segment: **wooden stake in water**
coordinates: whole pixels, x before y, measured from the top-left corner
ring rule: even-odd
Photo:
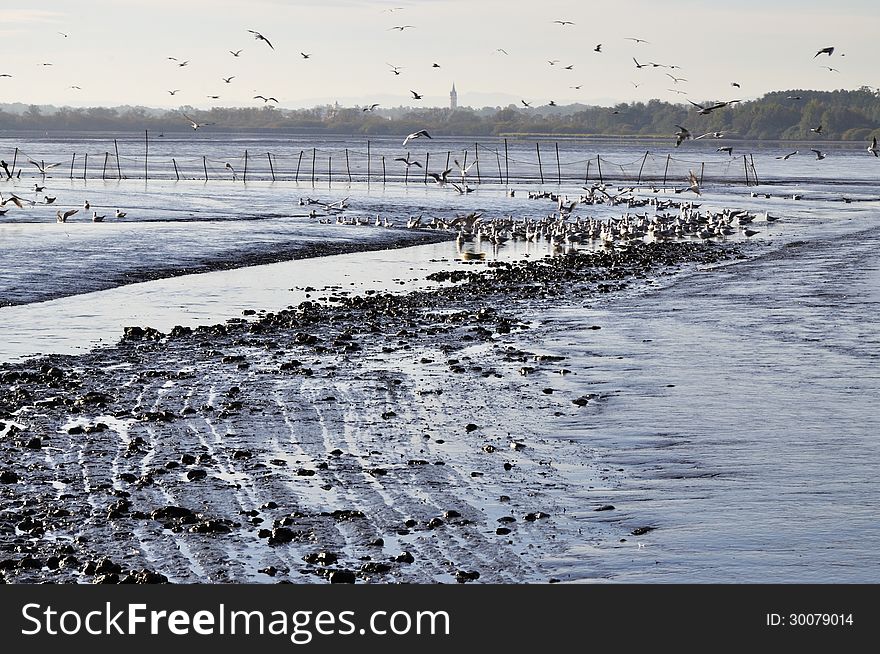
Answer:
[[[701,170],[699,180],[699,185],[702,185],[703,183],[704,170],[705,162],[701,162]]]
[[[449,170],[449,162],[451,154],[452,153],[448,151],[447,153],[446,164],[444,170]]]
[[[367,181],[369,185],[370,180],[371,166],[371,147],[370,140],[367,140]]]
[[[295,181],[298,182],[298,177],[300,170],[301,161],[304,153],[305,152],[301,150],[298,160],[297,169],[296,167]]]
[[[382,168],[383,184],[387,183],[386,182],[386,170],[385,161],[385,157],[383,154],[382,159]]]
[[[591,160],[588,160],[587,163],[585,177],[585,186],[588,182],[590,169],[591,164]]]
[[[405,184],[409,183],[408,182],[408,174],[410,166],[406,164],[405,177]],[[406,155],[406,160],[409,161],[410,159],[410,154],[408,151]]]
[[[505,173],[506,185],[510,186],[509,185],[509,168],[508,145],[508,141],[505,137],[504,141],[505,155]]]
[[[83,180],[85,180],[87,176],[88,155],[88,153],[85,153],[84,158],[84,165]]]
[[[346,167],[349,183],[353,182],[352,181],[351,173],[350,168],[349,155],[347,147],[345,150]]]
[[[15,171],[19,149],[16,146],[14,154],[12,167],[11,171],[11,175],[15,175]],[[74,156],[75,158],[75,154],[74,152]]]
[[[663,183],[664,189],[666,188],[667,180],[667,176],[669,164],[671,157],[668,153],[664,173]]]
[[[76,157],[76,153],[74,152],[72,156],[71,164],[70,168],[69,179],[73,179],[73,175],[74,165]],[[14,172],[14,167],[13,170]]]
[[[479,164],[479,153],[478,149],[479,147],[478,143],[475,143],[475,164],[477,179],[478,184],[481,184],[481,178]]]
[[[208,172],[206,162],[206,157],[207,156],[203,155],[203,165],[205,176],[205,180],[208,181]]]
[[[106,169],[109,158],[109,152],[105,152],[105,156],[103,165],[102,170],[102,180],[106,180]]]
[[[247,171],[248,167],[248,152],[246,148],[244,155],[244,162],[243,179],[243,183],[246,182]]]
[[[641,164],[640,167],[637,180],[637,186],[639,183],[640,185],[642,172],[648,155],[649,155],[649,151],[646,151]]]
[[[597,154],[597,166],[599,177],[600,184],[604,184],[604,181],[601,166],[601,162],[600,155]]]
[[[746,156],[744,155],[743,154],[743,159],[745,175],[746,187],[750,186]]]
[[[145,130],[145,159],[144,164],[145,178],[145,182],[148,178],[148,130]]]
[[[561,169],[559,153],[558,142],[555,142],[555,148],[557,164],[557,174],[558,184],[561,185]]]
[[[117,169],[118,175],[118,179],[122,179],[121,171],[121,167],[118,148],[118,144],[116,139],[114,139],[114,144],[116,156]]]
[[[311,182],[314,187],[315,179],[315,172],[316,154],[316,150],[314,147],[313,150],[312,167],[311,178]]]
[[[495,153],[496,151],[496,159],[498,167],[499,181],[499,183],[503,185],[504,182],[500,163],[500,155],[497,148],[496,147]]]
[[[177,182],[178,181],[180,180],[180,177],[177,165],[176,166],[176,161],[173,157],[172,160],[173,165],[175,172]]]
[[[329,187],[332,181],[332,156],[328,156],[328,185]]]
[[[544,183],[544,179],[542,166],[540,152],[539,144],[540,143],[536,142],[536,148],[538,163],[541,182],[542,186]]]
[[[276,181],[273,164],[271,154],[267,151],[267,156],[268,162],[270,169],[272,180],[274,183]]]
[[[750,154],[749,157],[750,157],[752,173],[754,181],[754,185],[758,187],[759,184],[755,167],[754,165],[753,154]]]
[[[428,174],[428,169],[430,153],[426,152],[425,168],[424,173],[424,184],[427,184]]]

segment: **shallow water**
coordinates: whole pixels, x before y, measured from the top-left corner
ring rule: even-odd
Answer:
[[[601,475],[574,462],[557,462],[568,495],[559,498],[583,530],[569,538],[567,555],[554,562],[562,579],[646,582],[880,582],[880,531],[876,519],[880,413],[877,312],[880,304],[880,265],[874,161],[854,154],[829,158],[817,179],[757,187],[772,198],[752,197],[744,187],[708,186],[702,203],[771,212],[779,222],[758,224],[745,262],[667,276],[582,306],[524,305],[522,315],[536,322],[519,345],[566,355],[570,373],[539,380],[566,397],[592,393],[600,397],[582,410],[560,405],[562,416],[545,421],[546,436],[586,444],[596,455]],[[320,241],[362,238],[355,228],[317,225],[298,214],[298,197],[351,198],[354,214],[385,214],[399,222],[416,213],[453,215],[481,209],[495,215],[539,216],[553,210],[552,203],[527,200],[523,184],[512,199],[497,185],[466,196],[434,186],[352,186],[315,191],[310,185],[249,183],[246,191],[231,183],[108,182],[56,180],[58,197],[89,199],[108,209],[121,204],[131,212],[128,224],[56,224],[49,206],[0,220],[4,250],[0,286],[36,298],[47,286],[67,288],[96,265],[110,265],[117,274],[159,260],[185,261],[193,252],[220,259],[245,240],[265,249],[310,238]],[[46,352],[81,352],[97,344],[115,342],[126,324],[150,325],[165,331],[175,324],[207,324],[239,317],[245,309],[274,310],[335,290],[407,290],[424,287],[425,273],[462,264],[453,243],[304,260],[147,282],[0,309],[0,361]],[[508,244],[486,257],[544,256],[545,251]],[[585,215],[618,216],[620,208],[590,207]],[[796,160],[800,177],[812,175],[810,159]],[[633,529],[648,526],[655,530],[635,537]],[[571,184],[562,191],[576,196],[580,186]],[[614,504],[613,511],[593,511],[604,504]]]
[[[580,519],[602,533],[595,542],[572,547],[571,578],[643,582],[685,582],[878,583],[880,530],[875,514],[880,495],[876,481],[880,468],[880,373],[880,331],[876,326],[880,238],[871,228],[775,250],[750,261],[692,275],[660,290],[610,300],[596,311],[561,314],[544,346],[566,352],[578,366],[577,388],[604,396],[598,413],[551,426],[561,437],[581,439],[593,446],[608,470],[625,470],[601,487],[582,489]],[[627,533],[640,525],[657,529],[639,537]],[[595,507],[612,503],[616,510],[596,513]],[[601,331],[584,329],[589,324],[601,325]]]

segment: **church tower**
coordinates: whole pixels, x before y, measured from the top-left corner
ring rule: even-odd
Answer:
[[[454,83],[453,84],[450,94],[450,109],[454,111],[457,107],[457,94]]]

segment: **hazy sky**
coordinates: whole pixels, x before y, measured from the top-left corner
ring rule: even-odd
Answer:
[[[505,105],[523,99],[538,106],[548,102],[601,104],[658,98],[671,101],[749,99],[771,90],[852,88],[880,85],[876,69],[880,56],[878,0],[740,0],[720,3],[713,0],[521,1],[515,0],[124,0],[35,0],[25,9],[0,9],[0,32],[5,50],[0,72],[13,76],[0,78],[0,101],[80,106],[134,104],[158,107],[262,106],[254,95],[274,96],[282,107],[307,107],[322,103],[445,106],[454,80],[462,106]],[[635,67],[633,56],[641,63],[654,62],[681,68]],[[274,51],[246,30],[258,30],[273,43]],[[814,53],[828,45],[837,48],[831,57]],[[167,57],[190,62],[183,68]],[[573,21],[575,25],[558,25],[553,20]],[[413,101],[411,89],[425,96]],[[403,32],[389,28],[413,24]],[[402,67],[395,76],[388,64]],[[625,37],[644,39],[650,43],[637,43]],[[243,50],[236,59],[228,51]],[[235,75],[228,85],[221,78]]]

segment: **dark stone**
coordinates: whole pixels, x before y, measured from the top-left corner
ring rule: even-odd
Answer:
[[[354,572],[347,570],[335,570],[330,573],[329,580],[331,584],[338,584],[342,583],[349,584],[354,584],[356,581],[356,576]]]
[[[527,513],[524,517],[525,520],[531,522],[536,521],[536,520],[549,517],[549,514],[543,513],[545,512],[537,512]]]
[[[327,551],[319,551],[321,552],[307,554],[303,558],[306,562],[326,566],[331,565],[337,562],[338,557],[335,553]]]
[[[631,533],[631,535],[638,536],[646,534],[655,529],[654,527],[646,526],[645,527],[641,527],[634,529]]]
[[[609,505],[603,505],[593,510],[595,511],[610,511],[615,509],[616,508],[612,505],[608,504]]]
[[[42,442],[41,438],[37,437],[31,437],[25,445],[26,448],[31,449],[38,450],[42,448]]]
[[[470,433],[480,428],[475,423],[470,423],[465,426],[466,433]]]
[[[188,471],[186,476],[189,481],[193,481],[205,479],[207,476],[207,471],[200,469],[194,469],[189,471]]]
[[[506,535],[511,533],[511,529],[510,529],[506,527],[498,527],[496,530],[496,534],[499,535]]]
[[[394,560],[399,563],[413,563],[415,559],[413,555],[409,551],[404,551],[397,555]]]
[[[8,484],[17,483],[19,480],[19,476],[15,472],[8,470],[3,470],[0,474],[0,483]]]
[[[458,570],[455,575],[457,583],[465,583],[478,579],[480,576],[479,572],[475,571],[469,571]]]

